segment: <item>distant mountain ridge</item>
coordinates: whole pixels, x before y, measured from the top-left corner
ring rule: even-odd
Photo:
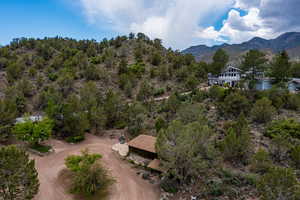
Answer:
[[[193,46],[182,51],[185,54],[189,53],[194,55],[198,61],[211,61],[212,57],[217,50],[221,48],[227,51],[230,56],[230,60],[239,59],[241,54],[243,54],[249,50],[253,49],[257,49],[265,52],[271,56],[280,51],[285,50],[287,51],[292,59],[300,59],[300,32],[289,32],[284,34],[283,34],[278,37],[274,39],[267,40],[259,37],[255,37],[249,41],[238,44],[226,44],[218,45],[210,47],[203,45]]]

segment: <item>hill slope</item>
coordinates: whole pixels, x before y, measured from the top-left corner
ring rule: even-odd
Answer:
[[[218,45],[211,47],[204,45],[193,46],[182,51],[183,53],[187,54],[189,53],[195,56],[197,60],[210,61],[212,57],[216,50],[222,48],[226,50],[230,56],[230,60],[234,60],[242,54],[249,50],[253,49],[257,49],[265,52],[270,55],[272,55],[280,51],[285,50],[288,52],[292,59],[298,59],[300,56],[300,33],[296,32],[290,32],[282,35],[274,39],[268,40],[262,38],[256,37],[246,42],[239,44],[231,44],[233,45],[226,44]]]

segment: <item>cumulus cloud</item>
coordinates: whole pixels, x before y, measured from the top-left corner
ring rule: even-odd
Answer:
[[[228,18],[224,20],[222,28],[218,31],[212,26],[205,29],[200,32],[198,36],[202,38],[208,38],[216,42],[239,43],[247,40],[253,37],[257,36],[266,38],[274,36],[271,29],[264,26],[263,21],[258,14],[260,13],[259,9],[253,7],[249,9],[248,14],[241,16],[240,12],[234,9],[230,10],[228,14]]]
[[[249,39],[254,36],[258,36],[268,38],[272,38],[277,36],[285,32],[294,31],[300,31],[300,13],[298,10],[300,7],[300,0],[255,0],[251,1],[247,0],[236,0],[235,8],[241,9],[246,11],[249,13],[243,17],[234,16],[236,17],[229,16],[224,25],[222,32],[231,31],[231,32],[236,31],[237,34],[231,36],[231,42],[241,42],[240,40]],[[239,18],[239,22],[244,24],[251,30],[246,30],[241,26],[233,26],[232,22],[234,21],[234,18]],[[240,39],[238,37],[240,34]]]
[[[243,9],[247,9],[255,7],[258,8],[261,2],[261,0],[236,0],[235,6],[233,7]]]
[[[247,15],[243,16],[241,16],[239,12],[235,10],[231,10],[229,13],[228,19],[224,21],[222,29],[220,30],[220,34],[225,35],[229,38],[229,43],[239,43],[250,39],[253,37],[257,36],[267,38],[273,37],[272,31],[273,30],[269,28],[264,26],[262,18],[259,16],[260,12],[260,10],[256,8],[250,8]]]
[[[80,0],[86,15],[90,23],[104,25],[113,29],[121,33],[138,32],[143,32],[153,38],[157,37],[163,39],[165,45],[177,48],[184,48],[190,45],[202,42],[201,39],[195,36],[204,28],[200,25],[205,22],[216,18],[228,10],[234,4],[234,0],[211,0],[207,1],[193,0],[186,1],[186,0],[133,0]]]
[[[130,32],[143,32],[153,38],[162,38],[166,47],[185,48],[191,45],[202,44],[212,45],[225,42],[232,43],[239,43],[250,39],[256,36],[267,38],[271,38],[287,31],[300,31],[300,12],[296,9],[300,8],[300,0],[208,0],[206,1],[200,0],[105,0],[78,0],[83,8],[89,22],[122,34],[127,34]],[[223,22],[221,28],[217,29],[214,26],[215,22],[227,14]]]

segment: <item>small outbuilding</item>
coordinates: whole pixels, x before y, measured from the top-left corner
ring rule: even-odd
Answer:
[[[146,158],[153,159],[157,158],[157,154],[155,149],[156,137],[151,136],[147,135],[139,135],[139,136],[135,138],[128,143],[129,149],[129,151],[137,154],[141,156]]]

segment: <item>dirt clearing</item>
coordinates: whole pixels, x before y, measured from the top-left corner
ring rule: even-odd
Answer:
[[[50,140],[49,143],[55,149],[55,153],[53,153],[48,156],[42,157],[36,156],[32,156],[36,161],[36,167],[39,173],[40,187],[40,191],[33,200],[73,200],[72,195],[68,194],[65,189],[59,181],[58,176],[61,170],[65,168],[64,163],[64,159],[71,154],[79,154],[82,149],[88,148],[93,153],[99,153],[103,156],[102,161],[103,165],[110,171],[116,182],[111,188],[111,193],[109,197],[110,200],[155,200],[159,199],[160,190],[158,186],[149,183],[136,175],[136,170],[131,167],[129,163],[120,159],[112,152],[111,148],[113,144],[117,143],[117,140],[112,140],[106,137],[98,137],[87,133],[85,141],[79,144],[69,144],[62,141],[54,140]]]

